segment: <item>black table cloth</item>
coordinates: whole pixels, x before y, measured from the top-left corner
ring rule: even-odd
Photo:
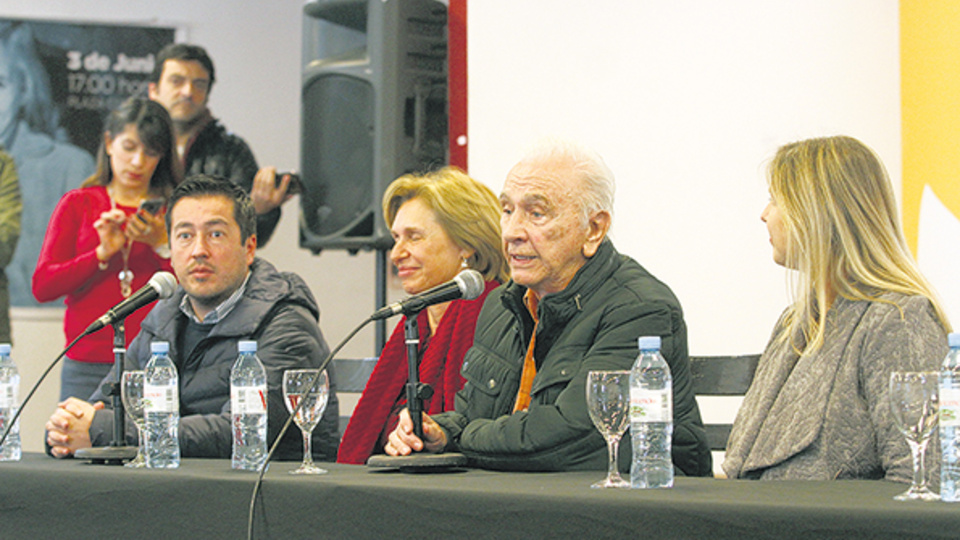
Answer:
[[[271,463],[257,508],[256,539],[340,538],[634,538],[708,538],[712,539],[789,538],[960,538],[960,504],[897,502],[891,498],[907,486],[879,481],[767,482],[677,478],[673,490],[594,490],[588,486],[604,476],[602,471],[570,473],[505,473],[475,470],[437,474],[409,474],[348,465],[320,464],[331,472],[322,476],[291,476],[297,462]],[[178,470],[150,470],[88,464],[77,460],[57,460],[38,454],[26,454],[22,462],[0,463],[0,539],[135,538],[245,538],[248,505],[256,474],[230,470],[228,460],[185,459]]]

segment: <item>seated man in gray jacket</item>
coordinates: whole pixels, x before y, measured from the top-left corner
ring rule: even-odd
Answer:
[[[478,319],[473,347],[466,353],[461,372],[467,382],[456,398],[454,411],[423,418],[424,441],[414,435],[409,415],[405,410],[385,449],[389,455],[405,455],[415,450],[463,452],[474,466],[515,470],[605,469],[607,457],[604,442],[588,416],[585,395],[587,373],[592,370],[630,370],[638,353],[637,337],[660,336],[673,379],[673,463],[684,475],[711,475],[711,457],[691,384],[685,324],[679,302],[668,287],[631,258],[618,253],[606,235],[612,220],[614,182],[612,173],[597,154],[574,145],[555,143],[532,152],[509,172],[501,196],[502,243],[511,269],[511,280],[489,294]],[[620,451],[624,463],[630,459],[629,442]]]
[[[149,359],[151,341],[169,341],[171,358],[178,368],[180,391],[180,444],[183,457],[230,457],[232,446],[229,373],[237,355],[237,341],[255,340],[268,377],[268,440],[272,445],[287,417],[282,394],[282,379],[284,370],[316,367],[329,352],[318,326],[319,309],[305,282],[295,274],[277,271],[270,263],[256,257],[256,217],[251,201],[241,188],[224,179],[202,175],[189,178],[176,189],[170,200],[167,220],[172,266],[181,285],[173,297],[157,303],[142,324],[141,331],[130,345],[126,356],[126,369],[143,369]],[[112,436],[113,413],[104,409],[102,391],[96,392],[89,403],[72,397],[61,404],[46,424],[47,442],[54,457],[68,457],[79,448],[108,445]],[[339,442],[338,421],[339,407],[333,382],[323,418],[313,433],[313,449],[316,459],[335,461]],[[297,429],[289,429],[275,455],[281,459],[298,459],[303,455],[300,435]],[[128,425],[128,442],[135,444],[136,432]],[[116,381],[113,372],[104,381]]]

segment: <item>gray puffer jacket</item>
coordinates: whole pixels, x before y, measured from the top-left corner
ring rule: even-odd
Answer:
[[[158,302],[144,321],[140,332],[128,349],[125,369],[143,369],[150,357],[150,344],[153,340],[170,342],[170,358],[178,368],[180,389],[180,444],[183,457],[230,457],[232,448],[229,375],[237,356],[237,341],[254,339],[258,342],[258,355],[267,371],[268,385],[268,438],[271,445],[288,416],[282,397],[282,379],[284,370],[317,367],[329,351],[318,326],[319,310],[311,292],[299,276],[286,272],[279,272],[267,261],[257,258],[251,266],[251,273],[243,296],[230,313],[213,327],[208,336],[201,340],[187,359],[181,356],[181,337],[187,318],[178,307],[185,293],[181,287],[171,298]],[[339,443],[339,409],[332,370],[327,372],[332,376],[329,400],[322,419],[313,432],[313,452],[315,459],[335,461]],[[113,411],[105,409],[96,414],[90,433],[93,446],[107,446],[112,436]],[[297,425],[291,425],[275,455],[276,459],[300,459],[302,455],[302,439]],[[127,439],[130,444],[136,444],[136,429],[127,423]],[[91,401],[102,400],[109,405],[109,400],[98,390]],[[105,380],[116,380],[112,372]]]

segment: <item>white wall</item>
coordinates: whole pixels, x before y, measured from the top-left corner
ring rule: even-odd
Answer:
[[[470,95],[470,172],[498,191],[506,173],[525,145],[544,133],[577,137],[601,152],[619,177],[613,236],[620,250],[635,257],[675,289],[686,310],[693,355],[760,352],[778,312],[786,305],[785,273],[771,262],[767,235],[758,217],[767,199],[761,166],[779,144],[802,137],[844,132],[861,138],[880,153],[898,185],[900,170],[897,0],[694,1],[690,0],[473,0],[469,3]],[[216,61],[218,81],[211,94],[211,108],[228,127],[248,140],[260,163],[295,169],[299,162],[300,0],[171,0],[146,3],[115,0],[0,0],[0,16],[119,22],[155,22],[183,26],[186,40],[204,45]],[[282,268],[300,273],[309,282],[323,309],[321,325],[332,346],[373,309],[373,255],[325,252],[318,258],[297,248],[296,200],[289,202],[273,242],[260,253]],[[57,317],[42,323],[32,319],[35,311],[14,311],[15,352],[24,372],[24,384],[32,383],[63,345]],[[57,383],[51,380],[25,413],[25,444],[37,448],[42,422],[55,405]],[[372,355],[372,332],[365,332],[344,349],[344,357]]]
[[[768,199],[763,170],[778,145],[800,138],[843,133],[858,137],[880,153],[897,187],[901,179],[897,0],[744,0],[717,2],[686,0],[625,2],[620,0],[486,0],[469,2],[470,173],[497,189],[524,146],[546,133],[578,138],[600,151],[619,178],[612,237],[620,250],[634,257],[672,287],[683,304],[689,328],[690,352],[696,355],[760,352],[787,300],[786,273],[772,262],[767,232],[759,216]]]

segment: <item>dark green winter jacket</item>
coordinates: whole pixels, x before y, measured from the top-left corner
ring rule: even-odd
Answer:
[[[585,380],[590,370],[630,370],[638,354],[637,337],[651,335],[662,337],[662,353],[672,369],[674,406],[673,463],[684,475],[711,475],[712,460],[693,391],[689,367],[686,332],[681,307],[670,289],[630,258],[618,253],[608,238],[563,291],[541,298],[535,353],[537,372],[532,386],[530,408],[525,412],[512,413],[533,322],[522,301],[526,288],[511,281],[489,294],[478,320],[473,346],[465,356],[462,371],[467,383],[456,398],[455,410],[433,417],[448,433],[448,450],[466,453],[472,465],[493,469],[547,471],[556,470],[605,469],[607,457],[604,441],[588,416],[585,397]],[[621,468],[630,460],[629,430],[621,446]]]

